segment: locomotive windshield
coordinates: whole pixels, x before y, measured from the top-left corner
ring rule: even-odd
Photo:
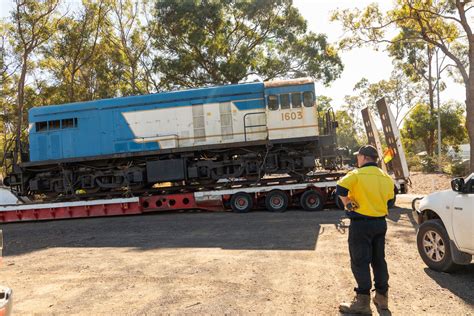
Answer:
[[[301,94],[299,93],[293,93],[292,92],[291,97],[292,108],[301,108]]]
[[[313,93],[311,91],[307,91],[303,93],[303,102],[305,107],[312,107],[314,104],[314,100]]]

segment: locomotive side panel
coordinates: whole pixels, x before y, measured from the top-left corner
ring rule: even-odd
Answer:
[[[120,114],[123,118],[125,129],[116,136],[115,142],[122,140],[129,143],[148,144],[156,143],[157,148],[162,149],[192,147],[192,146],[239,142],[245,141],[244,117],[248,126],[247,130],[248,134],[247,140],[265,140],[267,136],[265,125],[266,121],[265,115],[253,116],[245,116],[250,113],[263,113],[263,99],[256,99],[260,102],[252,102],[249,106],[250,101],[244,100],[214,103],[194,104],[190,106],[182,106],[130,111],[125,111]],[[123,150],[132,151],[129,144],[128,149],[124,146]]]
[[[100,153],[101,146],[100,135],[98,131],[101,127],[100,117],[95,109],[78,113],[60,112],[51,114],[47,116],[35,116],[35,112],[31,111],[29,116],[30,124],[29,141],[30,139],[30,161],[41,161],[88,156]]]
[[[162,145],[167,148],[177,148],[183,146],[193,146],[197,144],[212,144],[231,141],[232,137],[228,136],[222,137],[223,132],[236,133],[234,127],[243,124],[238,122],[240,113],[236,111],[237,119],[236,124],[229,124],[222,128],[220,122],[223,118],[229,123],[229,115],[220,113],[220,104],[237,100],[263,99],[263,83],[251,83],[154,94],[48,106],[31,108],[28,119],[32,125],[30,132],[30,161],[34,162],[72,158],[106,155],[118,153],[136,152],[160,149]],[[150,116],[136,117],[145,111],[156,111]],[[195,120],[192,111],[198,109],[201,104],[202,113],[195,112]],[[212,136],[203,141],[206,130],[208,135]],[[62,127],[63,119],[67,130]]]

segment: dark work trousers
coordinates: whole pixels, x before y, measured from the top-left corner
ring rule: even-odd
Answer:
[[[357,283],[355,290],[358,294],[370,294],[371,284],[371,278],[369,265],[372,266],[374,277],[374,284],[376,291],[382,294],[386,293],[388,289],[388,280],[389,278],[387,266],[385,259],[385,238],[387,227],[385,218],[379,219],[351,219],[348,239],[351,262],[351,268]]]

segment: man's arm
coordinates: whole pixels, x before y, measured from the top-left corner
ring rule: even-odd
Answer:
[[[346,196],[339,196],[345,208],[346,208],[347,204],[351,202],[351,200]]]
[[[336,194],[341,200],[344,206],[344,209],[351,211],[354,209],[354,205],[355,203],[349,199],[348,194],[349,190],[346,188],[340,185],[337,185],[336,188]]]

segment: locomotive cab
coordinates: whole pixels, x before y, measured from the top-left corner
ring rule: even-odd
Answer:
[[[314,84],[311,79],[296,79],[298,80],[277,81],[265,83],[265,98],[268,135],[268,140],[311,137],[318,136],[318,113],[315,105]]]

